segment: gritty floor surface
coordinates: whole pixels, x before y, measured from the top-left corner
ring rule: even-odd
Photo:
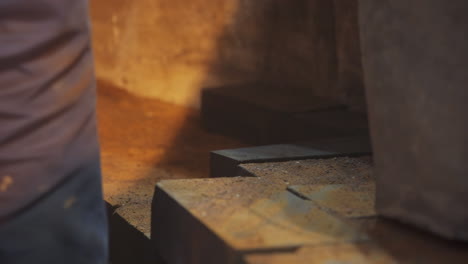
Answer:
[[[272,180],[277,179],[282,180],[287,184],[301,185],[302,184],[341,184],[358,185],[373,180],[371,167],[372,165],[370,157],[364,157],[354,158],[345,157],[341,158],[321,159],[314,159],[294,161],[280,162],[250,163],[241,165],[245,170],[258,177],[267,177]]]
[[[163,179],[205,178],[209,176],[209,151],[214,150],[242,147],[246,146],[235,140],[206,132],[200,126],[198,111],[163,102],[155,99],[139,98],[107,83],[98,82],[98,107],[99,129],[102,151],[102,163],[105,200],[116,208],[116,212],[148,237],[150,233],[150,224],[151,202],[156,183]]]

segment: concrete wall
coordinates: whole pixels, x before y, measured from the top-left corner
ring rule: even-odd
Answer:
[[[293,1],[275,0],[170,0],[146,0],[130,1],[124,0],[102,1],[94,0],[91,5],[94,30],[94,44],[98,78],[112,83],[138,95],[159,98],[166,101],[189,106],[199,106],[199,90],[206,86],[250,80],[261,80],[267,82],[285,84],[286,89],[303,92],[305,96],[319,95],[346,98],[346,88],[337,84],[338,76],[338,61],[336,49],[335,20],[334,2],[326,0],[297,0]]]
[[[335,21],[336,49],[338,61],[337,66],[336,90],[345,95],[345,102],[353,111],[366,112],[366,107],[364,86],[363,77],[363,68],[361,58],[361,48],[359,35],[358,14],[358,0],[334,0],[335,16]]]

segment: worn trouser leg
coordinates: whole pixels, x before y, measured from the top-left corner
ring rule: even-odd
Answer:
[[[0,0],[0,264],[53,263],[105,263],[107,258],[107,229],[101,189],[101,181],[95,111],[95,85],[86,0]]]
[[[0,225],[0,264],[52,264],[56,263],[77,264],[102,264],[107,263],[107,222],[102,197],[99,164],[95,163],[89,165],[74,173],[50,193],[33,204],[15,217]]]

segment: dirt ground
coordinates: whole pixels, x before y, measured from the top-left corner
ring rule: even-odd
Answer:
[[[98,108],[99,130],[102,152],[102,158],[104,190],[105,200],[117,208],[116,212],[149,237],[150,223],[151,202],[155,185],[159,181],[163,179],[201,178],[209,176],[209,152],[213,150],[242,147],[246,147],[242,143],[232,139],[208,133],[201,128],[197,110],[166,103],[159,100],[136,97],[108,83],[98,82]]]

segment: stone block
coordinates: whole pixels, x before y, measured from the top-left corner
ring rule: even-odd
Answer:
[[[286,190],[284,182],[257,178],[244,178],[225,178],[190,180],[163,181],[158,184],[153,205],[153,213],[152,238],[159,253],[169,263],[242,263],[244,254],[258,252],[271,252],[295,249],[305,245],[312,245],[316,246],[349,242],[365,241],[367,237],[340,219],[328,213],[309,201],[303,199]]]
[[[377,215],[374,209],[375,193],[375,184],[372,182],[353,186],[353,185],[334,184],[330,185],[305,185],[289,186],[288,189],[300,196],[310,200],[323,209],[334,213],[342,217],[350,218],[351,217],[368,217]]]
[[[293,251],[273,252],[269,254],[253,253],[243,256],[249,264],[283,264],[326,263],[367,264],[423,263],[428,264],[453,263],[468,263],[468,244],[445,240],[413,228],[388,220],[373,217],[371,218],[360,218],[355,220],[354,225],[368,236],[369,241],[360,243],[353,243],[339,244],[317,247],[305,246]]]
[[[238,166],[239,164],[252,163],[273,162],[295,160],[318,158],[325,158],[347,156],[356,156],[369,155],[372,151],[367,137],[354,137],[352,138],[342,138],[317,140],[313,142],[305,142],[293,144],[281,144],[244,148],[214,151],[210,153],[210,177],[217,177],[244,176],[252,176],[251,173]]]
[[[448,241],[402,224],[374,216],[373,205],[374,181],[370,173],[371,168],[369,158],[335,158],[324,160],[294,161],[272,163],[259,169],[261,177],[239,177],[162,181],[157,186],[152,209],[152,240],[154,246],[168,264],[214,263],[271,264],[336,263],[364,264],[425,263],[429,264],[448,263],[468,263],[468,244]],[[297,175],[288,172],[292,165],[306,167],[293,170]]]
[[[162,260],[155,252],[149,237],[148,237],[134,226],[118,213],[115,210],[112,205],[106,202],[109,226],[109,259],[112,264],[125,264],[130,263],[153,264],[163,264]]]
[[[305,141],[320,138],[355,136],[367,136],[367,120],[364,114],[347,111],[344,105],[335,100],[303,94],[286,93],[272,85],[255,84],[241,84],[236,86],[220,87],[203,90],[202,95],[201,112],[202,122],[205,128],[212,132],[234,137],[253,144],[274,144],[295,141]]]
[[[370,157],[355,157],[354,158],[346,157],[322,159],[313,159],[278,162],[250,163],[241,164],[240,167],[252,174],[258,177],[273,180],[281,181],[288,186],[291,185],[314,185],[345,184],[353,185],[366,183],[374,181],[372,173],[372,161]]]
[[[393,258],[378,250],[375,246],[364,243],[358,244],[344,244],[315,247],[302,247],[292,252],[278,252],[270,254],[262,254],[258,253],[254,254],[249,254],[245,256],[247,263],[252,264],[295,264],[318,263],[335,263],[358,264],[394,264]]]

